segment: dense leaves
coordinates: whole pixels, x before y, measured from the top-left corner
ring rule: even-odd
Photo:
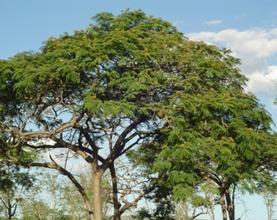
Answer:
[[[0,62],[0,129],[2,137],[1,151],[11,152],[3,155],[18,155],[30,148],[39,153],[43,150],[55,148],[69,149],[72,153],[81,157],[92,166],[94,179],[102,176],[107,169],[113,170],[116,159],[132,148],[141,146],[136,161],[152,163],[148,174],[155,173],[160,177],[153,187],[161,185],[165,190],[168,197],[174,196],[179,201],[193,196],[195,204],[200,204],[197,189],[207,180],[213,181],[221,193],[244,182],[256,183],[262,179],[273,180],[272,174],[276,169],[276,138],[270,129],[271,119],[269,115],[254,96],[243,92],[246,80],[238,68],[239,60],[231,56],[230,51],[200,42],[191,41],[185,37],[171,24],[158,18],[147,16],[141,11],[125,11],[117,17],[109,13],[100,13],[94,17],[94,23],[86,29],[47,40],[39,51],[34,53],[22,53]],[[57,169],[72,180],[70,173],[60,167],[51,156],[51,164],[33,163],[37,166],[45,166],[52,169]],[[101,202],[95,200],[94,204],[96,215],[95,219],[100,220]],[[124,211],[126,206],[115,206],[115,216]],[[116,182],[113,182],[114,203],[118,204],[117,197]],[[34,158],[25,160],[27,165],[31,165]],[[98,194],[100,200],[101,188],[93,192]],[[85,201],[89,202],[84,192],[82,196]],[[82,193],[82,188],[76,183],[78,190]],[[86,203],[90,216],[92,211]]]
[[[193,203],[200,200],[200,205],[205,203],[205,199],[196,195],[202,195],[201,186],[206,183],[212,181],[216,189],[218,189],[218,198],[222,195],[226,203],[220,204],[224,207],[233,207],[229,212],[230,220],[232,216],[235,201],[231,199],[230,193],[235,193],[235,188],[239,186],[243,187],[248,186],[248,190],[252,191],[254,187],[261,182],[264,184],[276,184],[275,180],[276,164],[276,135],[270,130],[271,120],[269,115],[265,110],[258,102],[254,96],[247,94],[241,89],[227,87],[218,92],[216,87],[203,92],[200,91],[194,94],[186,94],[182,93],[174,96],[168,106],[167,112],[168,114],[167,126],[163,129],[156,145],[152,145],[146,149],[143,148],[135,154],[135,158],[141,157],[143,162],[155,162],[151,172],[158,173],[159,178],[153,181],[158,186],[155,195],[156,199],[167,195],[158,193],[166,186],[172,193],[176,200],[181,201],[191,198]],[[157,154],[157,158],[153,161],[153,157],[147,155]]]

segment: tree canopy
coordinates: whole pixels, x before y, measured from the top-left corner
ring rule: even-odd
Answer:
[[[16,160],[23,165],[44,167],[57,170],[71,180],[82,196],[90,219],[102,220],[101,182],[105,170],[110,170],[114,209],[113,219],[120,219],[120,215],[142,198],[143,193],[133,201],[119,201],[116,170],[116,159],[132,149],[140,146],[146,148],[156,144],[160,147],[155,167],[158,172],[166,170],[168,174],[168,183],[174,184],[174,191],[177,197],[187,196],[184,186],[196,186],[200,177],[210,178],[210,170],[220,176],[220,180],[227,184],[237,183],[240,178],[249,179],[259,174],[255,170],[271,168],[274,163],[271,150],[275,143],[269,143],[270,131],[270,117],[254,96],[245,93],[243,89],[246,80],[238,68],[239,60],[231,56],[230,51],[200,42],[195,42],[188,39],[171,24],[158,18],[148,16],[141,11],[125,11],[117,16],[107,13],[100,13],[94,17],[94,23],[86,29],[47,40],[39,51],[21,53],[0,62],[0,132],[6,138],[3,145],[8,147],[8,152],[21,152],[31,149],[39,154],[44,150],[58,149],[67,150],[85,160],[91,168],[93,179],[93,205],[90,201],[83,187],[74,176],[51,155],[49,159],[25,161]],[[63,151],[64,161],[68,159],[68,154]],[[273,163],[261,163],[269,160]],[[10,154],[5,155],[11,159]]]
[[[179,93],[174,95],[167,106],[167,121],[156,141],[147,146],[143,146],[137,151],[130,155],[138,164],[145,163],[149,173],[159,173],[158,178],[155,182],[156,187],[156,201],[160,197],[165,197],[172,195],[178,201],[183,201],[190,198],[196,206],[208,202],[201,196],[201,188],[203,184],[212,182],[217,192],[218,200],[222,207],[223,219],[231,219],[235,219],[235,191],[238,186],[251,191],[259,185],[276,184],[276,145],[277,141],[276,136],[271,129],[272,121],[270,116],[263,106],[259,104],[255,96],[246,93],[242,88],[244,81],[239,82],[241,86],[220,84],[215,86],[213,80],[209,85],[187,93]],[[149,163],[153,165],[149,171]]]

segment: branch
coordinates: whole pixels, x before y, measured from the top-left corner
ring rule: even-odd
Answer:
[[[57,134],[62,132],[68,128],[72,127],[72,128],[76,126],[76,125],[82,118],[84,114],[85,113],[82,113],[78,116],[72,117],[71,121],[67,122],[63,124],[59,127],[52,131],[37,131],[23,132],[20,130],[16,128],[2,128],[1,127],[0,132],[10,132],[15,134],[20,137],[25,139],[26,140],[30,140],[33,138],[42,138],[42,137],[46,138],[50,138],[56,135]]]
[[[113,149],[109,155],[107,159],[108,163],[110,163],[118,157],[124,148],[127,135],[141,123],[146,120],[146,117],[144,116],[140,116],[142,117],[139,117],[135,120],[127,127],[125,129],[119,136],[115,144],[114,145]],[[127,139],[128,141],[128,138]]]
[[[126,203],[126,204],[119,209],[119,213],[121,214],[127,210],[128,209],[136,205],[137,205],[138,201],[139,201],[144,197],[145,193],[146,192],[141,192],[140,195],[136,196],[138,197],[136,198],[131,202]]]
[[[16,213],[17,208],[17,204],[15,202],[11,207],[11,209],[13,209],[11,213],[10,217],[14,216]]]
[[[89,163],[91,163],[93,160],[93,158],[89,155],[86,154],[88,153],[90,154],[91,152],[88,148],[76,146],[61,140],[57,138],[53,138],[53,139],[56,143],[53,145],[49,145],[45,144],[36,146],[28,143],[26,143],[27,146],[33,149],[51,149],[60,148],[69,149],[71,150],[80,156]]]
[[[8,209],[9,208],[6,203],[0,195],[0,199],[3,204],[5,207],[6,208]]]
[[[141,137],[139,138],[133,143],[123,150],[121,152],[118,156],[118,157],[124,154],[133,147],[138,144],[141,139],[144,139]]]
[[[93,213],[91,205],[88,197],[84,189],[80,184],[76,178],[67,170],[62,167],[55,162],[51,155],[50,154],[50,158],[52,162],[53,163],[49,162],[41,163],[35,162],[27,164],[21,163],[18,164],[25,167],[42,167],[59,171],[62,175],[67,176],[77,189],[82,197],[84,201],[87,211],[91,214]]]
[[[98,147],[92,139],[86,130],[81,127],[77,127],[84,136],[91,147],[92,148],[91,155],[93,155],[94,159],[98,160],[96,161],[100,161],[104,164],[106,162],[104,158],[99,155],[98,152],[99,148]]]
[[[201,211],[203,212],[200,212],[196,214],[195,213],[192,217],[192,219],[195,219],[201,215],[209,213],[206,211],[207,212]]]

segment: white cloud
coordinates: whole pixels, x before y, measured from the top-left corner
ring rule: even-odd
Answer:
[[[276,87],[277,89],[277,64],[276,60],[277,56],[277,28],[267,30],[263,29],[255,29],[245,30],[241,31],[236,29],[228,29],[217,32],[205,32],[193,33],[189,34],[189,37],[194,40],[198,40],[205,41],[210,43],[215,44],[221,47],[225,47],[229,48],[233,51],[233,55],[240,58],[242,63],[241,68],[246,75],[249,79],[248,85],[246,89],[256,94],[260,94],[264,95],[266,94],[277,95]],[[275,58],[275,63],[269,65],[270,61],[272,62]]]
[[[222,22],[222,20],[216,19],[212,20],[205,21],[205,24],[210,25],[215,25],[223,23]]]
[[[277,52],[277,28],[268,31],[264,30],[249,30],[241,31],[234,29],[228,29],[217,32],[205,32],[193,33],[188,36],[193,39],[198,40],[202,40],[207,41],[211,43],[215,43],[224,44],[235,52],[240,55],[251,55],[258,58],[266,58]]]
[[[269,66],[266,72],[256,72],[248,76],[249,80],[248,84],[246,88],[246,91],[250,91],[256,94],[260,94],[261,95],[270,97],[273,96],[277,96],[277,66]]]

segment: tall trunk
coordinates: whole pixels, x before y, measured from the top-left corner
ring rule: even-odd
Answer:
[[[15,215],[17,207],[17,204],[16,203],[12,204],[12,202],[9,198],[8,201],[8,219],[11,220],[14,215]]]
[[[93,220],[101,220],[103,219],[102,206],[102,179],[103,171],[100,169],[99,168],[96,163],[93,163],[92,166],[92,172],[93,190],[93,213],[94,217]]]
[[[226,197],[227,209],[229,217],[229,220],[235,220],[235,214],[234,210],[235,212],[234,207],[234,201],[232,201],[231,197],[229,192],[227,192],[225,196]]]
[[[112,181],[112,187],[113,203],[114,209],[113,220],[121,220],[121,214],[120,209],[121,205],[118,198],[118,191],[117,178],[115,169],[114,164],[111,164],[109,168],[110,170]]]
[[[224,220],[228,220],[227,211],[227,209],[225,199],[225,193],[223,192],[221,192],[220,197],[220,203],[222,211],[222,219]]]
[[[225,196],[227,205],[227,209],[229,217],[229,220],[235,220],[235,186],[233,186],[232,195],[232,197],[229,191],[226,192]]]
[[[9,220],[12,219],[12,208],[10,200],[8,200],[8,218]]]

